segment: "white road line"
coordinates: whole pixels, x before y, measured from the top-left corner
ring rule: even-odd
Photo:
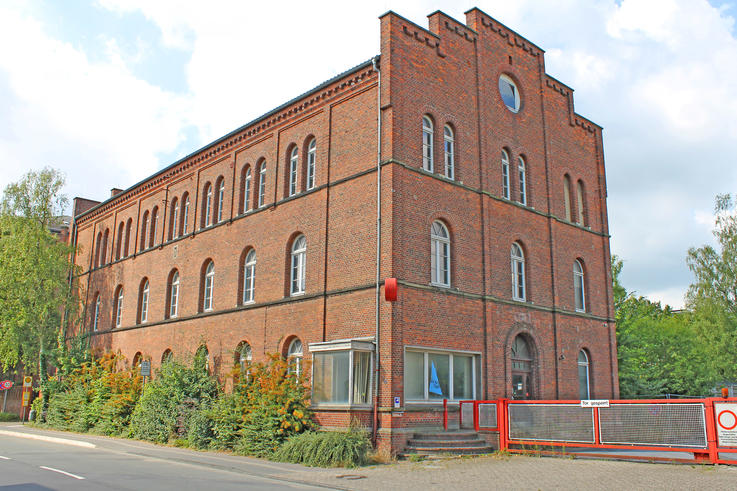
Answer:
[[[12,460],[8,457],[7,457],[0,455],[0,459],[5,460]]]
[[[80,476],[61,470],[44,466],[40,466],[41,469],[47,470],[59,473],[79,480],[83,480],[86,478],[81,476]]]

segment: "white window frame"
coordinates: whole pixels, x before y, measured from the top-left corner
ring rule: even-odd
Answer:
[[[211,210],[212,212],[212,184],[208,183],[206,185],[206,190],[205,194],[206,198],[204,214],[205,216],[204,227],[210,226],[212,223]]]
[[[307,247],[305,235],[300,235],[294,240],[291,252],[290,287],[290,292],[291,296],[301,295],[305,293],[306,285],[305,277],[306,269],[306,251]]]
[[[175,198],[172,220],[172,224],[170,225],[172,228],[172,238],[174,239],[178,238],[179,234],[178,226],[179,222],[179,211],[180,201]]]
[[[453,180],[455,175],[455,149],[454,134],[452,128],[448,125],[444,125],[444,145],[445,167],[445,177],[449,179]]]
[[[250,363],[252,360],[252,348],[250,344],[246,341],[242,341],[237,347],[238,353],[238,362],[241,370],[243,373],[246,369],[246,363]]]
[[[175,271],[172,277],[170,288],[170,305],[169,318],[176,318],[178,314],[178,299],[180,279],[178,271]]]
[[[99,325],[99,321],[101,306],[101,297],[99,293],[98,293],[96,297],[95,304],[95,308],[93,322],[93,330],[94,332],[98,331]]]
[[[190,202],[189,195],[187,195],[186,198],[183,209],[183,214],[182,218],[183,222],[183,235],[186,235],[188,232],[188,219]]]
[[[255,249],[251,249],[246,255],[244,262],[243,281],[243,298],[242,300],[244,304],[253,303],[255,294],[255,270],[257,259]]]
[[[214,278],[214,262],[210,261],[207,266],[205,271],[204,278],[203,301],[203,311],[208,312],[213,310],[213,300]]]
[[[264,206],[265,198],[266,166],[266,162],[262,162],[259,173],[259,184],[258,207]]]
[[[141,293],[141,299],[140,322],[142,324],[148,321],[148,308],[149,294],[150,284],[148,280],[144,284]]]
[[[422,149],[423,169],[429,172],[434,172],[434,134],[433,123],[429,116],[425,115],[422,118]]]
[[[220,178],[220,184],[218,190],[218,194],[217,217],[217,223],[221,223],[223,214],[224,194],[225,184],[224,179]]]
[[[408,399],[406,396],[406,389],[404,395],[405,399],[405,403],[418,404],[442,404],[443,399],[429,399],[428,380],[429,379],[428,372],[430,370],[429,355],[434,354],[449,355],[449,381],[448,385],[449,397],[446,398],[449,403],[457,403],[460,399],[452,399],[454,393],[453,378],[454,380],[453,365],[453,354],[466,357],[471,357],[472,363],[472,388],[473,396],[470,400],[475,400],[477,395],[479,365],[480,353],[460,350],[448,350],[410,346],[405,346],[404,362],[406,365],[406,352],[422,353],[424,365],[423,375],[424,395],[424,399]],[[407,375],[403,372],[403,378]],[[407,385],[405,380],[404,387]]]
[[[449,232],[445,224],[437,220],[432,223],[430,236],[431,240],[431,284],[443,287],[450,287],[451,281],[451,245]]]
[[[576,224],[583,226],[587,224],[585,222],[584,195],[583,185],[582,181],[579,179],[576,186],[577,196],[577,205],[578,211]]]
[[[574,307],[577,312],[586,312],[585,293],[585,274],[583,266],[580,260],[576,259],[573,266],[574,294]]]
[[[506,199],[511,199],[510,179],[509,158],[508,152],[502,148],[502,196]]]
[[[577,359],[577,366],[578,370],[577,375],[579,382],[579,396],[581,395],[580,392],[581,389],[580,384],[580,374],[581,368],[585,368],[586,372],[586,399],[589,399],[591,397],[590,386],[590,359],[588,354],[584,348],[579,351],[579,356]],[[580,354],[584,354],[585,360],[583,363],[580,359]]]
[[[249,167],[246,171],[245,181],[244,188],[244,194],[243,213],[251,209],[251,205],[250,201],[251,199],[251,191],[252,179],[251,168]]]
[[[526,206],[527,204],[526,167],[526,163],[523,157],[519,155],[518,160],[519,184],[519,202]]]
[[[315,187],[316,145],[316,139],[312,138],[308,146],[307,161],[307,178],[306,189],[309,190],[313,189]]]
[[[292,196],[297,194],[298,174],[298,168],[299,154],[297,146],[294,146],[291,152],[290,157],[289,179],[289,183],[288,196]]]
[[[294,373],[297,377],[302,373],[303,346],[302,341],[298,338],[294,338],[290,343],[287,353],[287,359],[289,367],[288,369],[288,373]]]
[[[513,79],[505,74],[501,74],[499,81],[499,87],[500,97],[505,106],[513,113],[518,113],[521,107],[521,102],[519,89]],[[515,100],[514,107],[508,105],[504,99],[501,95],[501,90],[502,82],[506,82],[513,88]]]
[[[512,286],[513,290],[512,295],[512,299],[523,302],[526,301],[526,277],[524,252],[521,246],[516,241],[512,245],[510,254],[511,258]]]
[[[154,207],[151,216],[151,234],[149,247],[154,247],[157,243],[158,237],[159,215],[159,211],[158,207]]]
[[[314,379],[315,373],[315,356],[324,353],[328,353],[349,352],[348,392],[348,402],[315,402],[313,397],[312,405],[315,407],[357,407],[362,408],[371,406],[373,396],[374,374],[374,366],[375,360],[374,353],[375,349],[373,341],[366,338],[360,339],[340,340],[318,343],[310,343],[309,348],[312,357],[311,388],[315,387]],[[366,403],[354,403],[354,354],[358,352],[363,353],[369,353],[370,357],[369,362],[369,377],[368,384],[369,390]]]
[[[122,287],[118,289],[118,294],[116,300],[116,313],[115,326],[120,327],[122,322],[122,318],[123,298],[124,289]]]

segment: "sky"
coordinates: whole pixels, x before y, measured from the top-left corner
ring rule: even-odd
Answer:
[[[476,6],[545,50],[546,73],[574,88],[575,111],[603,126],[612,252],[624,260],[623,284],[628,290],[679,309],[692,278],[684,260],[689,248],[713,242],[713,203],[716,194],[737,192],[737,1],[677,0],[473,0],[341,2],[269,1],[100,0],[30,1],[1,0],[0,15],[0,190],[29,170],[51,165],[66,174],[65,194],[103,201],[114,187],[124,189],[204,145],[341,72],[379,54],[379,16],[389,9],[425,27],[427,15],[438,9],[463,22],[463,12]]]

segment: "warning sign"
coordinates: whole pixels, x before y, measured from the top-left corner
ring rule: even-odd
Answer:
[[[716,419],[717,434],[719,446],[737,446],[737,403],[715,403],[714,404]]]

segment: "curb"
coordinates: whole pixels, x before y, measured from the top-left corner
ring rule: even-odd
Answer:
[[[34,434],[8,431],[4,430],[0,430],[0,435],[4,435],[37,440],[80,447],[89,448],[96,448],[95,444],[88,442],[68,439]]]

